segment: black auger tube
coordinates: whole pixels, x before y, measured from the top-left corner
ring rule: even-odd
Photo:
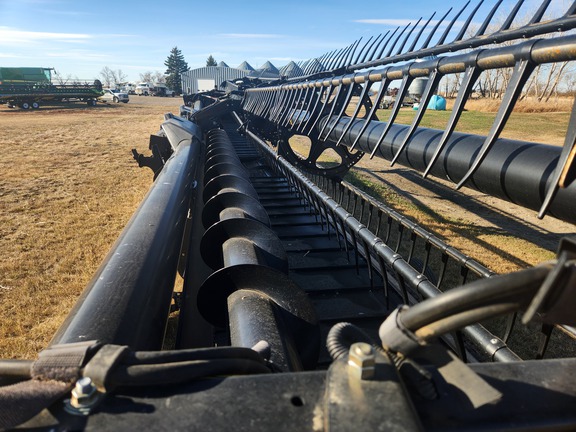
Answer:
[[[476,172],[466,184],[466,186],[524,207],[538,211],[544,200],[547,182],[550,181],[558,160],[562,147],[499,138]],[[467,172],[483,143],[485,138],[481,136],[454,132],[430,172],[431,175],[457,183]],[[425,128],[419,128],[397,159],[398,164],[424,172],[444,131]],[[576,223],[576,181],[567,188],[559,190],[549,209],[549,214],[567,222]],[[409,126],[393,124],[374,155],[391,161],[402,143]],[[385,122],[371,121],[354,149],[370,154],[386,126]],[[365,120],[358,119],[340,141],[349,148],[354,142],[363,125]],[[331,133],[329,139],[336,143],[350,119],[343,117]],[[327,120],[327,116],[319,122],[318,129],[322,127]],[[330,120],[330,127],[337,117],[333,116]]]
[[[174,129],[180,136],[175,152],[165,165],[142,203],[114,245],[93,279],[87,287],[66,320],[52,340],[50,344],[60,344],[94,340],[106,343],[130,346],[134,350],[157,350],[161,347],[171,300],[184,229],[194,178],[200,145],[198,140],[190,133]]]

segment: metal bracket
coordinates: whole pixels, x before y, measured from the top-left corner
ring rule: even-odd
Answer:
[[[136,149],[132,149],[133,157],[138,163],[139,167],[149,167],[154,173],[154,180],[165,165],[166,161],[171,155],[173,151],[169,142],[165,136],[154,135],[150,135],[150,142],[149,147],[152,152],[152,156],[144,156],[144,154],[140,154]]]
[[[389,357],[378,350],[374,350],[375,361],[372,379],[359,379],[358,374],[350,373],[350,367],[347,357],[334,361],[327,372],[326,391],[324,403],[325,415],[324,422],[325,430],[333,431],[368,430],[406,431],[422,430],[418,415],[414,410],[413,405],[395,366]]]

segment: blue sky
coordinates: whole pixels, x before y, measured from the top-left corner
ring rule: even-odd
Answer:
[[[210,53],[218,62],[223,61],[233,68],[245,60],[256,68],[268,60],[278,67],[292,60],[297,61],[319,56],[326,52],[346,46],[361,36],[367,38],[424,16],[426,20],[435,10],[441,15],[447,11],[450,5],[459,8],[465,3],[461,0],[423,0],[370,2],[366,4],[340,0],[329,1],[293,0],[286,2],[221,0],[215,2],[194,0],[174,2],[145,1],[24,0],[0,0],[0,66],[30,66],[53,67],[62,75],[90,80],[97,78],[102,68],[120,69],[133,81],[137,81],[140,74],[149,71],[165,71],[164,62],[174,46],[179,48],[191,68],[202,67]],[[486,0],[478,15],[486,14],[497,0]],[[552,0],[552,8],[568,7],[568,1]],[[529,10],[537,0],[529,0],[523,10]],[[509,10],[512,0],[505,0]]]

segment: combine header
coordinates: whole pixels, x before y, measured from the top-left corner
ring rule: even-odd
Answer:
[[[10,107],[19,107],[23,109],[36,109],[40,107],[41,102],[68,102],[72,100],[85,102],[90,106],[96,106],[98,96],[103,96],[102,83],[98,79],[92,83],[52,84],[51,73],[52,69],[46,68],[14,68],[0,67],[0,103],[5,103]]]
[[[576,239],[562,239],[556,260],[514,273],[499,276],[416,224],[341,179],[362,157],[375,157],[453,182],[456,188],[470,187],[575,224],[576,218],[575,164],[576,110],[572,114],[563,147],[500,138],[500,133],[532,73],[539,65],[576,60],[576,35],[563,33],[576,27],[576,2],[559,17],[543,20],[551,1],[544,1],[526,24],[515,24],[521,0],[495,31],[491,23],[500,6],[499,0],[483,20],[475,16],[483,2],[433,22],[433,17],[299,64],[303,76],[270,83],[247,80],[226,84],[227,91],[214,91],[188,98],[179,115],[167,114],[159,133],[150,137],[150,157],[133,152],[140,165],[152,168],[156,182],[63,325],[37,360],[0,361],[0,426],[58,430],[342,430],[576,430],[576,337]],[[510,80],[493,125],[486,137],[456,132],[454,128],[482,72],[512,67]],[[461,85],[449,122],[443,131],[418,126],[442,77],[461,73]],[[412,81],[427,77],[419,109],[411,125],[396,124],[399,108]],[[400,80],[400,90],[385,122],[378,119],[375,111],[393,80]],[[170,310],[180,310],[175,341],[166,349],[166,329]],[[304,135],[312,144],[304,157],[293,148],[293,136]],[[338,155],[338,161],[327,166],[319,160],[327,150]],[[185,279],[182,293],[174,293],[174,281],[178,273]],[[473,20],[482,22],[470,38],[464,39]]]

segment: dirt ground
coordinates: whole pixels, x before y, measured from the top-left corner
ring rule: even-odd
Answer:
[[[149,136],[158,130],[166,112],[178,113],[181,99],[132,96],[128,104],[100,104],[92,109],[82,104],[42,108],[30,111],[16,110],[0,106],[0,251],[0,348],[0,358],[31,358],[48,343],[151,185],[152,173],[146,168],[140,169],[132,158],[131,148],[148,155]],[[575,226],[549,217],[539,221],[534,212],[469,189],[455,191],[453,186],[436,179],[422,180],[419,174],[403,168],[389,168],[389,162],[365,157],[355,169],[368,180],[385,186],[403,198],[386,203],[416,220],[452,245],[495,271],[503,273],[551,259],[561,236],[576,232]]]

